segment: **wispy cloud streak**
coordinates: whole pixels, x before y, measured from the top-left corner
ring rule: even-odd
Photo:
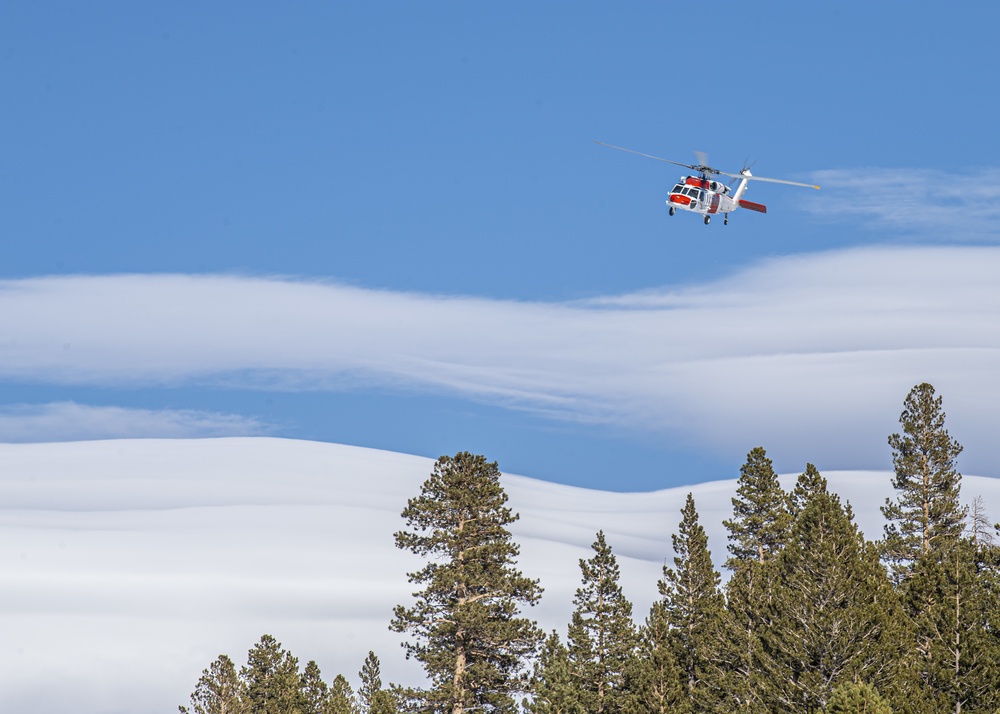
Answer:
[[[885,454],[884,438],[909,387],[925,378],[943,390],[956,414],[966,413],[971,428],[985,431],[995,426],[995,415],[983,406],[1000,401],[1000,289],[1000,249],[991,247],[868,248],[775,259],[712,283],[569,303],[533,303],[388,292],[325,283],[218,275],[130,275],[10,280],[0,285],[0,379],[131,387],[207,383],[263,389],[337,389],[346,386],[387,386],[452,394],[572,420],[608,424],[735,449],[780,437],[813,458],[849,446],[856,459]]]
[[[255,419],[234,415],[192,410],[157,410],[87,405],[70,402],[60,402],[40,405],[20,404],[0,406],[0,441],[9,443],[55,441],[74,441],[116,438],[176,438],[263,435],[272,431],[268,426]]]
[[[822,193],[805,197],[803,205],[811,214],[831,220],[869,220],[874,228],[895,230],[913,237],[921,237],[938,242],[945,240],[973,240],[995,242],[1000,240],[1000,168],[974,169],[961,174],[922,169],[861,168],[848,170],[829,170],[817,172],[812,176],[822,187]]]

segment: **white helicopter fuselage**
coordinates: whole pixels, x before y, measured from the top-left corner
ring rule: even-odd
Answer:
[[[742,200],[748,185],[749,171],[745,170],[740,173],[744,176],[734,191],[723,183],[709,178],[690,175],[681,177],[680,181],[672,188],[666,201],[672,215],[677,209],[705,215],[707,223],[709,215],[720,214],[725,215],[741,207],[766,213],[766,206]]]

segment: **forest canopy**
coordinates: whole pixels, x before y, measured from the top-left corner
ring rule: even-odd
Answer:
[[[395,534],[396,546],[422,558],[423,567],[406,575],[418,589],[412,602],[399,604],[387,626],[400,634],[405,652],[425,668],[425,687],[382,685],[378,655],[371,651],[358,672],[356,693],[342,673],[327,681],[314,660],[304,666],[271,635],[263,635],[240,668],[225,654],[206,667],[182,714],[393,714],[412,711],[439,714],[577,714],[774,712],[911,714],[1000,712],[1000,524],[994,524],[980,498],[963,505],[957,460],[963,448],[947,431],[941,397],[925,382],[907,394],[898,431],[887,438],[894,465],[893,494],[881,508],[885,521],[881,539],[868,540],[857,526],[850,504],[844,504],[815,466],[808,463],[790,491],[784,491],[763,446],[752,449],[739,473],[731,518],[723,521],[728,537],[725,576],[716,570],[693,495],[689,494],[677,520],[670,563],[665,563],[650,612],[637,614],[620,586],[617,559],[604,531],[597,530],[590,558],[579,559],[580,583],[566,630],[543,633],[528,614],[543,595],[539,582],[517,570],[518,547],[508,527],[520,517],[507,507],[498,464],[467,452],[440,457],[427,481],[401,512],[405,527]]]

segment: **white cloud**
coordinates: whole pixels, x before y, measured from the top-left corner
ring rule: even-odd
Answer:
[[[192,410],[153,410],[107,406],[82,405],[72,402],[59,402],[40,405],[17,404],[0,406],[0,442],[74,441],[95,439],[160,437],[165,438],[213,437],[240,435],[257,435],[267,433],[269,429],[258,420],[234,415]]]
[[[567,419],[619,426],[669,438],[694,440],[738,458],[759,442],[795,461],[850,467],[886,464],[885,436],[893,430],[907,390],[919,381],[931,381],[944,396],[952,431],[967,447],[965,467],[996,471],[1000,461],[988,461],[1000,392],[1000,289],[1000,247],[888,248],[878,247],[776,258],[715,282],[569,303],[534,303],[387,292],[308,281],[227,276],[144,275],[60,277],[3,281],[0,290],[0,378],[65,383],[127,386],[214,383],[265,389],[335,389],[347,386],[385,386],[447,393]]]
[[[993,241],[1000,239],[997,222],[1000,218],[1000,168],[972,169],[961,174],[951,174],[936,170],[908,169],[862,168],[847,170],[827,170],[814,173],[813,179],[822,186],[821,194],[809,194],[802,205],[812,214],[833,220],[869,220],[875,228],[898,230],[914,236],[921,235],[934,241],[971,239]]]

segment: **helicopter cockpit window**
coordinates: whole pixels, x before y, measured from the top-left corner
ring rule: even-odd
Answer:
[[[670,193],[682,193],[683,189],[683,184],[679,183],[677,183],[673,188]]]

